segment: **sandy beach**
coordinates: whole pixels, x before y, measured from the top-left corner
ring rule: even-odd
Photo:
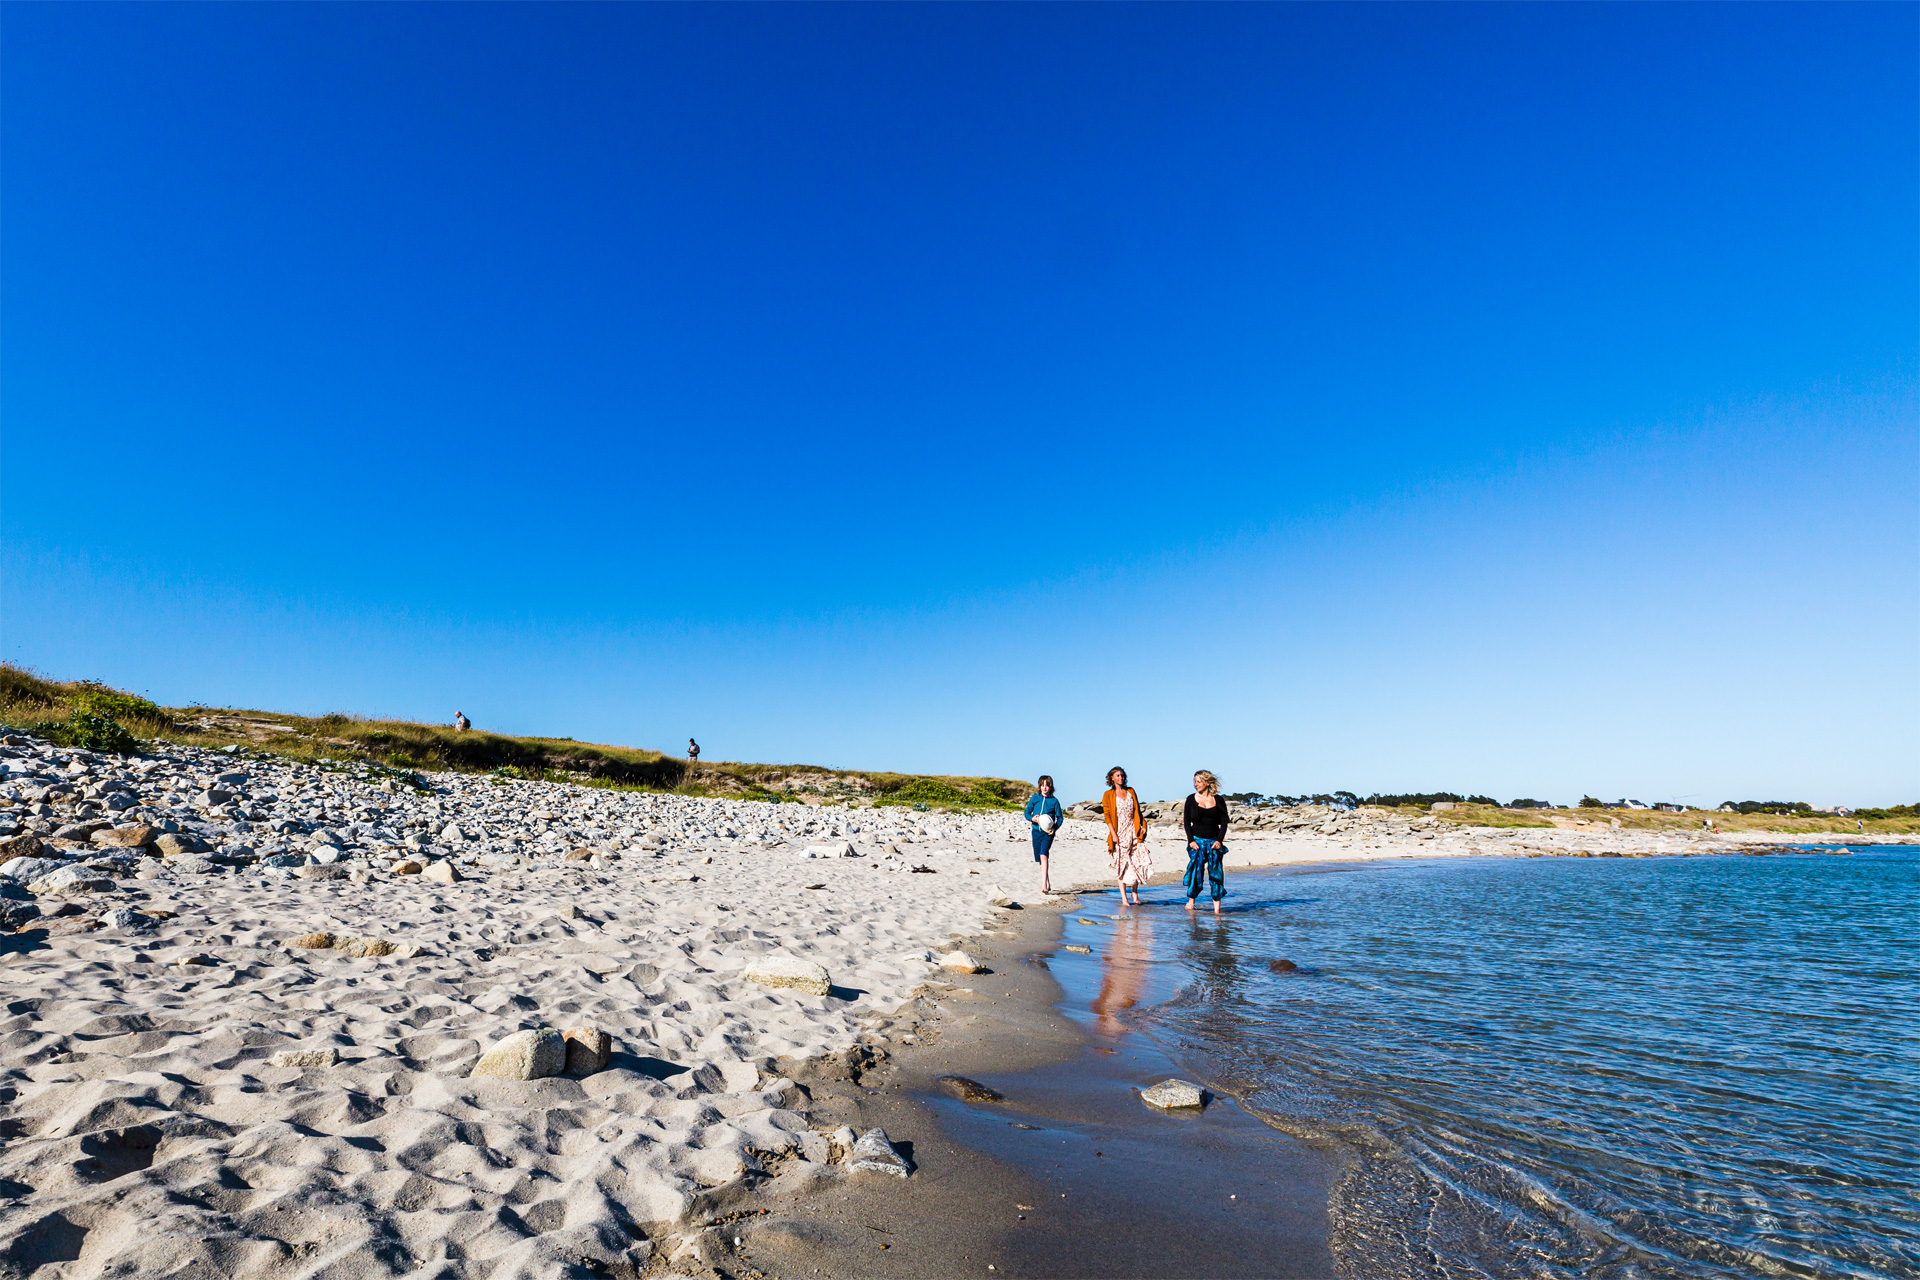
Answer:
[[[1017,1187],[1004,1166],[943,1139],[914,1098],[940,1073],[1064,1060],[1082,1038],[1051,1011],[1058,994],[1026,959],[1047,941],[1045,920],[1070,898],[1041,899],[1022,818],[712,800],[450,774],[429,776],[423,793],[367,769],[338,771],[188,748],[143,758],[95,756],[14,738],[5,748],[7,824],[0,883],[15,931],[0,938],[6,1021],[0,1028],[0,1274],[22,1276],[509,1276],[752,1273],[725,1222],[810,1205],[816,1226],[787,1231],[788,1266],[845,1266],[871,1243],[817,1225],[838,1203],[895,1218],[916,1246],[854,1273],[930,1274],[990,1250],[1013,1226],[973,1215],[980,1186]],[[1718,840],[1528,829],[1495,833],[1325,814],[1310,833],[1251,831],[1234,839],[1228,868],[1396,857],[1693,852]],[[604,1058],[527,1080],[472,1074],[486,1050],[518,1032],[608,1036]],[[1108,884],[1103,827],[1072,820],[1055,843],[1055,889]],[[823,968],[822,994],[749,972],[774,958]],[[896,1168],[855,1169],[854,1138],[884,1129]],[[1163,827],[1150,834],[1161,882],[1182,870],[1181,841]],[[937,959],[960,943],[991,977],[958,974]],[[952,1010],[988,998],[1004,1006],[992,1018]],[[779,1232],[755,1236],[772,1259]]]

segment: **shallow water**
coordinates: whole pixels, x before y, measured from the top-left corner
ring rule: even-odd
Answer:
[[[1224,918],[1184,916],[1178,886],[1148,892],[1149,905],[1121,915],[1116,899],[1088,898],[1067,939],[1095,952],[1053,959],[1077,1015],[1109,1033],[1143,1035],[1280,1128],[1339,1139],[1354,1157],[1333,1201],[1335,1259],[1346,1276],[1916,1276],[1920,1266],[1920,848],[1887,848],[1851,854],[1629,859],[1482,859],[1308,868],[1234,876]],[[1278,957],[1300,966],[1289,974],[1268,967]]]

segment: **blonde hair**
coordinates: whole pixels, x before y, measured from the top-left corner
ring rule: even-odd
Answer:
[[[1197,789],[1212,795],[1218,795],[1218,779],[1211,771],[1199,770],[1194,774],[1197,781]]]

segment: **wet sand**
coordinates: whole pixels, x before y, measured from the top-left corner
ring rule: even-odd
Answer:
[[[1008,929],[968,944],[992,973],[957,977],[919,1002],[917,1026],[904,1019],[889,1042],[892,1057],[857,1083],[813,1080],[815,1123],[878,1124],[910,1151],[918,1170],[908,1182],[867,1177],[802,1188],[756,1202],[751,1217],[718,1227],[728,1273],[782,1276],[1331,1276],[1327,1203],[1340,1166],[1338,1155],[1279,1133],[1220,1097],[1199,1114],[1159,1113],[1141,1103],[1133,1090],[1181,1073],[1156,1047],[1121,1028],[1114,1015],[1140,994],[1128,955],[1076,969],[1104,975],[1091,983],[1077,973],[1064,988],[1051,971],[1065,913],[1109,915],[1116,903],[1089,895],[1048,900],[1008,916]],[[943,1074],[964,1075],[1004,1094],[1004,1102],[961,1102],[936,1081]]]

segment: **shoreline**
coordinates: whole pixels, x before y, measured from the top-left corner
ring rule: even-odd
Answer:
[[[1332,1275],[1331,1191],[1347,1162],[1344,1151],[1286,1133],[1217,1092],[1200,1115],[1156,1112],[1132,1091],[1180,1072],[1159,1047],[1138,1036],[1123,1045],[1081,1024],[1063,1006],[1069,991],[1051,970],[1068,916],[1094,910],[1076,893],[1007,913],[1009,927],[967,940],[966,949],[993,972],[958,976],[917,1001],[912,1030],[897,1031],[878,1089],[838,1084],[814,1091],[815,1112],[828,1122],[844,1114],[887,1125],[889,1136],[910,1147],[918,1169],[905,1184],[869,1178],[841,1180],[812,1194],[787,1196],[725,1246],[738,1274],[902,1277],[993,1276],[1197,1276]],[[1005,1094],[998,1102],[963,1102],[938,1084],[942,1075],[964,1076]]]

